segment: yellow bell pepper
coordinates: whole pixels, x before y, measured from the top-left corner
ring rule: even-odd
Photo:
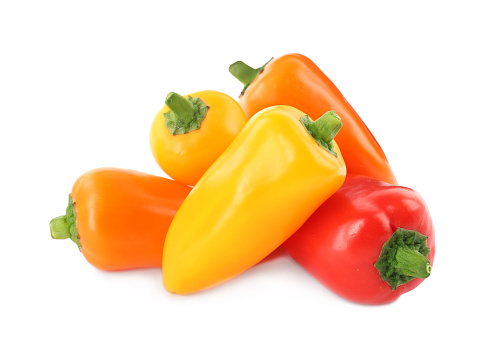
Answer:
[[[167,233],[163,254],[163,282],[167,291],[182,294],[188,294],[215,286],[234,277],[260,261],[279,246],[296,231],[321,204],[340,188],[346,176],[346,167],[338,147],[333,139],[342,124],[339,117],[330,111],[314,122],[299,110],[288,106],[274,106],[261,111],[250,120],[230,145],[201,178],[179,209]]]
[[[168,94],[164,105],[154,118],[151,128],[150,137],[151,150],[156,161],[166,174],[172,178],[188,185],[194,185],[211,165],[229,145],[247,122],[246,116],[238,103],[228,95],[217,91],[207,90],[183,96],[173,92]]]

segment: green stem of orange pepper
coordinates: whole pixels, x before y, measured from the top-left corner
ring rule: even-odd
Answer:
[[[229,66],[229,70],[231,74],[235,77],[244,85],[243,93],[247,88],[256,78],[263,70],[272,58],[261,67],[255,69],[241,61],[238,61]]]
[[[76,217],[75,204],[70,194],[69,199],[68,205],[66,211],[66,215],[56,217],[50,221],[50,230],[52,238],[57,239],[65,239],[70,238],[80,248],[81,246],[76,226]]]

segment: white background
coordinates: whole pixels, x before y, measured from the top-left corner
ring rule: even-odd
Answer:
[[[0,6],[0,137],[1,161],[0,310],[2,314],[0,341],[21,341],[46,337],[53,341],[196,341],[382,341],[400,338],[409,341],[463,337],[481,340],[502,340],[503,206],[502,127],[504,110],[503,22],[499,1],[367,2],[356,1],[349,3],[312,1],[197,2],[129,2],[3,1]],[[255,267],[220,287],[183,298],[164,291],[160,269],[107,273],[90,266],[72,242],[51,240],[48,225],[51,218],[63,214],[72,184],[84,171],[103,166],[128,168],[158,175],[164,175],[152,158],[148,142],[150,123],[170,90],[183,94],[206,89],[221,90],[237,99],[242,85],[227,72],[228,65],[240,59],[257,68],[271,57],[295,51],[311,58],[334,82],[365,121],[385,151],[400,183],[418,191],[429,204],[436,231],[437,253],[431,278],[392,304],[381,306],[357,305],[341,299],[320,285],[286,255]]]

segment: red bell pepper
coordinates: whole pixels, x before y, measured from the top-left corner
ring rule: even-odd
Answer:
[[[367,304],[381,304],[393,301],[403,294],[415,288],[430,274],[435,252],[434,232],[430,215],[425,202],[418,193],[411,189],[390,184],[364,176],[348,175],[343,186],[316,211],[295,234],[290,237],[282,246],[297,262],[330,290],[351,301]]]

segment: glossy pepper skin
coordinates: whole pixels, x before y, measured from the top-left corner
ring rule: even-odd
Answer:
[[[174,93],[168,94],[165,104],[155,117],[151,127],[150,136],[150,144],[153,155],[159,166],[172,178],[188,185],[194,185],[208,168],[227,147],[245,125],[247,119],[240,105],[228,95],[217,91],[206,90],[190,94],[184,97]],[[189,102],[186,98],[190,98],[193,103]],[[195,103],[196,99],[200,99],[200,102]]]
[[[253,69],[239,61],[230,66],[230,72],[243,82],[246,87],[240,97],[239,102],[248,118],[265,108],[274,105],[287,105],[292,106],[306,113],[314,120],[326,112],[332,110],[341,117],[345,127],[336,137],[336,141],[344,155],[348,173],[359,174],[385,181],[392,184],[398,184],[385,155],[379,144],[363,121],[334,84],[311,60],[301,54],[289,54],[273,59],[261,68]]]
[[[164,240],[169,226],[178,209],[190,191],[190,187],[176,181],[131,170],[112,168],[98,168],[90,171],[79,177],[73,186],[66,214],[52,220],[50,224],[52,238],[60,239],[69,238],[76,242],[87,261],[97,268],[108,271],[152,267],[161,267]]]
[[[434,231],[431,218],[425,202],[413,189],[391,185],[381,181],[362,176],[348,174],[343,186],[323,204],[317,210],[294,235],[289,238],[282,246],[299,264],[329,289],[350,301],[366,304],[383,304],[393,301],[403,294],[412,290],[419,285],[430,272],[435,253]],[[381,256],[388,257],[386,267],[382,275],[375,265]],[[401,247],[401,252],[390,248],[392,245]],[[386,282],[381,276],[389,272]],[[382,247],[387,241],[391,241],[387,248]]]
[[[163,274],[164,286],[170,293],[187,294],[213,287],[234,277],[260,261],[282,244],[289,236],[293,234],[314,211],[321,204],[341,186],[346,174],[345,164],[337,145],[333,144],[335,156],[320,146],[312,137],[299,120],[304,114],[297,109],[287,106],[274,106],[259,113],[250,120],[232,143],[201,178],[182,205],[171,225],[166,237],[163,259]],[[333,136],[327,140],[334,143]]]

